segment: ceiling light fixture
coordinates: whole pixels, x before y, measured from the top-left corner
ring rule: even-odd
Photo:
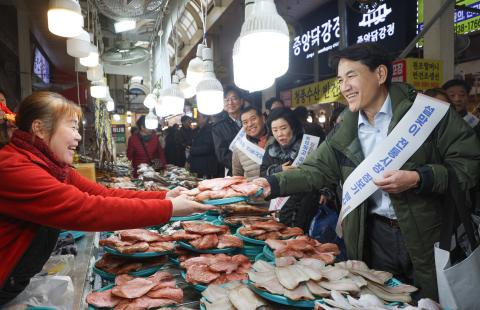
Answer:
[[[95,81],[91,83],[90,92],[92,97],[99,99],[106,98],[107,96],[108,88],[105,83],[104,80],[98,80],[100,81]]]
[[[145,107],[147,107],[149,109],[153,109],[155,105],[156,101],[157,103],[157,98],[154,94],[150,93],[145,98],[143,103]]]
[[[177,69],[176,74],[178,76],[179,80],[179,86],[183,93],[185,98],[192,98],[196,93],[196,89],[187,82],[184,74],[182,70],[181,69]]]
[[[115,32],[118,33],[128,31],[136,28],[136,21],[134,20],[122,20],[115,23],[114,24]]]
[[[83,57],[87,57],[90,53],[90,38],[89,33],[82,29],[81,30],[80,34],[74,37],[67,39],[67,54],[73,57],[81,58]]]
[[[152,109],[150,109],[150,110],[146,117],[145,118],[145,126],[147,129],[151,129],[151,130],[159,128],[158,127],[158,117],[154,114]]]
[[[202,53],[204,66],[204,74],[202,80],[198,84],[196,89],[197,93],[197,101],[198,111],[203,114],[209,115],[213,115],[219,113],[223,110],[223,88],[221,84],[216,77],[214,73],[213,58],[213,53],[211,49],[205,46]]]
[[[87,79],[90,81],[97,81],[103,79],[104,74],[103,65],[101,64],[96,65],[98,66],[93,67],[89,67],[87,70]]]
[[[81,8],[77,0],[49,0],[49,9],[47,14],[48,18],[48,28],[50,32],[56,35],[63,37],[74,37],[80,35],[84,25],[84,19],[81,12]]]
[[[205,45],[201,44],[198,44],[197,49],[196,57],[191,60],[190,61],[187,70],[186,78],[186,82],[193,87],[197,88],[196,87],[202,78],[204,73],[203,70],[203,65],[202,52],[205,47]]]
[[[178,76],[173,74],[172,79],[172,84],[168,87],[162,90],[160,94],[161,101],[165,108],[170,114],[174,115],[183,114],[184,108],[184,104],[185,100],[184,95],[180,88],[178,84]]]
[[[289,62],[289,34],[287,24],[277,12],[275,4],[273,0],[255,0],[246,2],[245,15],[246,16],[237,45],[238,50],[234,52],[236,58],[234,68],[235,70],[234,75],[240,74],[239,80],[242,81],[246,75],[257,82],[251,82],[246,86],[260,84],[265,85],[269,84],[269,80],[274,79],[284,74],[288,70]],[[263,88],[254,90],[260,90],[265,88]]]
[[[80,64],[86,67],[94,67],[98,65],[99,63],[99,54],[97,46],[96,46],[92,44],[90,46],[90,52],[88,56],[79,59]]]

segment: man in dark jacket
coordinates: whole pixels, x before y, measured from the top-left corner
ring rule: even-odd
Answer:
[[[189,150],[192,144],[194,134],[194,130],[191,127],[192,119],[188,116],[185,115],[181,117],[181,121],[182,127],[177,131],[176,136],[177,147],[178,147],[177,153],[179,157],[178,161],[180,167],[184,167],[186,162],[186,150]]]
[[[480,169],[480,147],[474,132],[451,108],[426,140],[399,170],[388,170],[384,172],[383,179],[373,180],[379,189],[344,218],[342,225],[348,259],[365,260],[374,269],[389,271],[404,281],[411,281],[420,288],[419,297],[438,298],[434,259],[434,243],[439,241],[441,221],[440,209],[444,202],[448,187],[448,175],[447,164],[453,169],[460,180],[459,184],[465,192],[476,185]],[[381,45],[373,43],[365,43],[350,46],[335,53],[332,58],[340,85],[340,90],[348,102],[349,109],[343,113],[343,121],[333,135],[308,156],[304,164],[298,168],[254,181],[264,188],[264,195],[269,195],[273,198],[327,187],[333,189],[339,182],[344,185],[345,181],[360,164],[377,146],[381,145],[411,107],[416,94],[412,89],[404,84],[391,84],[391,63]]]
[[[241,90],[234,86],[227,86],[224,91],[224,110],[217,121],[213,126],[212,131],[215,148],[215,153],[219,162],[227,169],[226,174],[228,175],[232,175],[232,152],[229,148],[230,144],[241,129],[240,111],[244,103],[244,98]]]
[[[197,120],[199,129],[195,132],[192,145],[190,149],[190,156],[188,160],[190,164],[190,171],[198,174],[199,177],[210,178],[216,177],[218,172],[217,170],[218,166],[215,155],[215,151],[212,134],[212,129],[209,121],[209,117],[200,113],[199,113]]]
[[[480,120],[474,115],[468,111],[468,98],[471,88],[466,81],[457,79],[453,79],[446,82],[442,87],[445,91],[453,107],[457,112],[474,130],[480,139]]]

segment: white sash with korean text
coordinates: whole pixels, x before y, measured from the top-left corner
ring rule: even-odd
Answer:
[[[316,136],[304,134],[302,140],[298,155],[297,156],[292,164],[292,166],[296,167],[302,164],[305,160],[308,155],[317,148],[318,144],[319,144],[320,138]],[[290,196],[285,197],[281,197],[271,200],[269,207],[269,211],[276,210],[280,210],[287,201]]]
[[[349,176],[345,181],[343,185],[342,200],[342,207],[337,224],[336,230],[340,238],[343,234],[341,225],[346,216],[351,212],[378,189],[372,180],[383,179],[384,172],[388,170],[397,170],[401,168],[413,154],[417,151],[447,112],[449,108],[448,104],[437,99],[420,94],[418,94],[411,108],[382,143],[375,148],[371,153]]]
[[[472,113],[468,112],[463,118],[472,128],[476,126],[479,122],[480,120],[475,116]]]
[[[266,151],[257,145],[249,141],[245,135],[243,138],[237,140],[235,145],[233,146],[238,149],[242,152],[253,161],[257,164],[260,165],[262,164],[262,160],[265,152]]]
[[[244,129],[242,127],[230,144],[229,146],[229,150],[233,152],[234,149],[236,144],[238,141],[239,140],[245,137],[246,137],[246,133]]]

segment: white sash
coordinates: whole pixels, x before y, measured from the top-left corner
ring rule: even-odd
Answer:
[[[469,112],[462,118],[473,128],[479,123],[479,119],[475,116]]]
[[[437,99],[420,94],[418,94],[412,106],[397,125],[382,143],[376,147],[371,153],[349,176],[343,184],[342,201],[342,207],[337,224],[336,230],[339,237],[343,236],[341,224],[347,215],[351,212],[378,189],[372,180],[382,179],[385,171],[400,169],[424,142],[447,112],[449,108],[448,104]]]
[[[233,151],[235,147],[235,143],[236,145],[237,141],[245,137],[246,135],[246,133],[244,129],[242,128],[237,134],[229,146],[229,150],[233,152]]]
[[[260,147],[257,145],[249,141],[245,135],[243,138],[237,140],[237,141],[234,147],[241,151],[242,152],[253,161],[257,164],[261,165],[265,150]]]
[[[297,156],[292,164],[292,166],[296,167],[302,164],[305,160],[308,155],[317,148],[318,144],[319,144],[320,138],[316,136],[304,134],[302,140],[298,155]],[[285,197],[281,197],[271,200],[269,207],[269,210],[278,210],[282,208],[285,203],[286,203],[290,196]]]

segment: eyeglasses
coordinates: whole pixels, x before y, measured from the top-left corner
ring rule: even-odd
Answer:
[[[234,96],[233,97],[225,98],[224,100],[225,102],[229,102],[238,101],[239,99],[238,97]]]

